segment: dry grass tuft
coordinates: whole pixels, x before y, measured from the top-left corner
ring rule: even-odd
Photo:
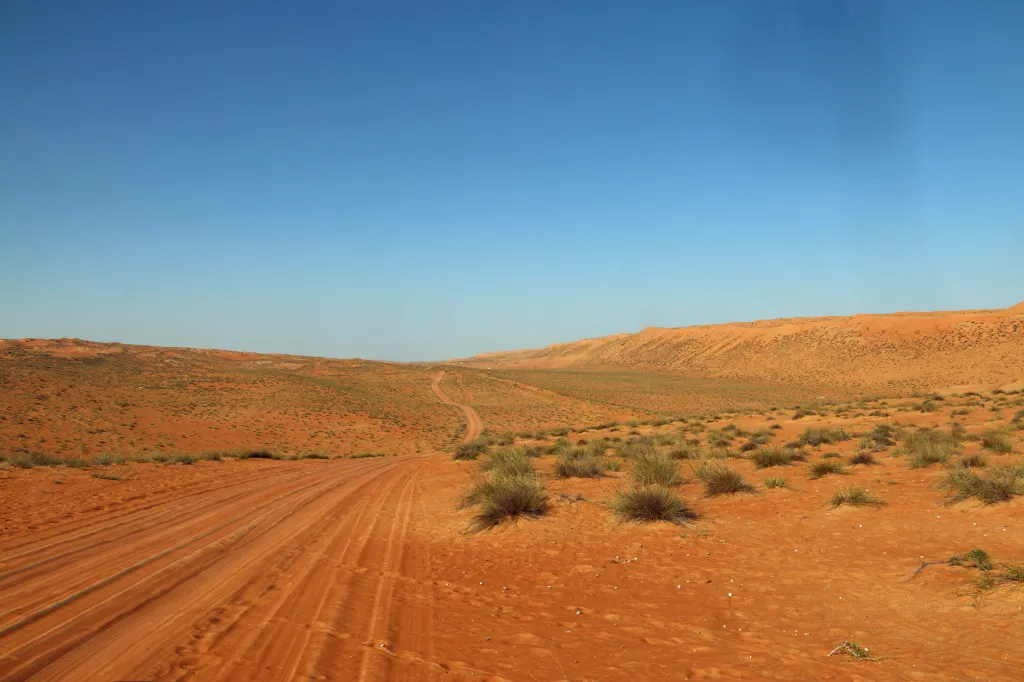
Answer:
[[[631,489],[618,494],[610,506],[621,520],[642,522],[665,521],[677,524],[683,524],[698,517],[697,513],[680,497],[672,490],[663,486],[651,486]]]

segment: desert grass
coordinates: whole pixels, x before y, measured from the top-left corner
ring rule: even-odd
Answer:
[[[953,556],[948,560],[948,564],[954,566],[959,566],[967,568],[974,568],[985,571],[993,570],[993,563],[989,554],[983,550],[975,548],[968,551],[962,554]]]
[[[812,427],[807,429],[800,435],[800,442],[812,446],[819,446],[823,444],[833,444],[850,439],[849,436],[843,429],[833,428],[829,428]]]
[[[908,454],[908,466],[912,469],[920,468],[939,463],[945,463],[951,455],[955,454],[959,448],[959,441],[954,435],[931,429],[922,429],[906,433],[902,440],[902,445]]]
[[[985,432],[981,434],[981,444],[983,448],[999,454],[1005,454],[1013,452],[1013,447],[1011,442],[1004,433],[993,429]]]
[[[694,476],[704,484],[706,496],[715,496],[719,495],[753,491],[753,487],[746,483],[740,474],[727,466],[723,462],[714,460],[705,460],[694,467]]]
[[[849,460],[851,465],[875,465],[877,462],[873,454],[869,452],[858,452],[851,456]]]
[[[522,517],[539,517],[546,513],[549,507],[549,500],[543,484],[533,476],[511,475],[494,475],[477,481],[463,500],[463,506],[479,505],[480,509],[471,522],[469,527],[470,533],[486,530]]]
[[[773,448],[761,447],[754,452],[750,457],[758,469],[780,466],[786,466],[790,465],[795,461],[803,461],[806,457],[798,450],[787,448]]]
[[[881,506],[887,504],[882,500],[872,495],[868,491],[851,487],[837,489],[830,500],[829,505],[834,508],[845,505],[852,506]]]
[[[958,502],[970,499],[976,499],[986,505],[990,505],[1009,501],[1018,496],[1024,495],[1024,463],[1017,462],[1010,464],[997,465],[990,468],[987,473],[982,473],[972,468],[954,468],[948,471],[944,478],[938,483],[939,487],[947,491],[950,502]]]
[[[554,467],[554,475],[558,478],[597,478],[603,476],[606,467],[603,459],[595,455],[591,450],[584,448],[578,448],[558,455]]]
[[[678,462],[667,454],[659,451],[654,451],[634,458],[632,470],[633,483],[638,486],[649,486],[653,485],[668,486],[677,485],[680,481],[679,467]]]
[[[486,453],[488,449],[488,445],[485,440],[478,439],[464,444],[457,447],[453,456],[454,460],[470,461],[478,459],[479,456]]]
[[[774,489],[789,488],[784,478],[780,477],[769,477],[764,480],[763,484],[765,488]]]
[[[645,487],[635,487],[617,494],[616,498],[611,504],[611,508],[620,519],[626,521],[645,522],[664,521],[677,524],[684,524],[699,517],[698,515],[675,491],[663,486],[656,485]]]
[[[895,430],[890,424],[876,424],[872,430],[860,439],[860,446],[874,452],[880,452],[885,450],[895,444]]]
[[[480,469],[485,472],[492,472],[497,476],[533,476],[535,472],[533,460],[524,448],[509,447],[505,446],[497,449],[489,453],[480,463]]]
[[[973,454],[964,455],[959,458],[956,463],[956,466],[960,468],[983,468],[987,466],[987,460],[984,455],[977,453],[971,453]]]
[[[811,479],[817,479],[827,475],[843,475],[848,473],[839,461],[823,460],[812,464],[809,470],[809,475]]]

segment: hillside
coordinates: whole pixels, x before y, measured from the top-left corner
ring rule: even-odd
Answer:
[[[622,368],[679,373],[695,377],[722,378],[888,392],[935,390],[957,386],[1012,384],[1024,380],[1024,302],[1008,309],[784,319],[675,328],[648,328],[634,334],[624,334],[555,345],[546,348],[483,354],[460,362],[471,366],[527,369],[594,368]]]
[[[445,406],[430,388],[441,368],[431,365],[92,342],[78,339],[0,340],[0,454],[39,453],[90,458],[100,454],[187,453],[264,449],[283,454],[427,453],[450,448],[461,439],[464,426],[458,409]],[[491,429],[533,429],[644,416],[644,412],[536,390],[516,389],[493,380],[477,386],[469,377],[464,394],[461,373],[444,378],[462,401],[481,405]]]

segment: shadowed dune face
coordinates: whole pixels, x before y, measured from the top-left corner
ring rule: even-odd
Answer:
[[[678,328],[648,328],[634,334],[623,334],[551,346],[543,349],[491,353],[466,360],[467,365],[540,369],[606,367],[675,372],[692,376],[728,378],[870,391],[900,392],[979,384],[996,386],[1024,379],[1024,303],[1002,310],[966,311],[785,319]]]

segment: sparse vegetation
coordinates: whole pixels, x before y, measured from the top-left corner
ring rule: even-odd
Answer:
[[[1011,453],[1013,450],[1012,442],[1001,432],[996,430],[988,430],[981,435],[981,444],[983,448],[997,453],[1004,454]]]
[[[851,456],[849,461],[851,465],[871,465],[878,464],[873,454],[869,452],[858,452]]]
[[[862,489],[850,487],[838,489],[830,499],[830,506],[834,508],[845,505],[852,506],[881,506],[885,504],[884,501],[872,495],[867,491]]]
[[[554,466],[554,475],[559,478],[594,478],[603,476],[606,468],[602,459],[594,455],[592,451],[583,448],[579,448],[559,454]]]
[[[653,485],[672,486],[679,483],[679,466],[676,460],[661,452],[652,452],[635,457],[633,462],[632,475],[634,483],[638,486],[649,486]]]
[[[758,469],[767,468],[777,466],[787,466],[791,464],[795,461],[803,461],[806,457],[799,451],[788,448],[770,448],[762,447],[757,450],[751,455],[751,459]]]
[[[678,495],[667,487],[655,485],[646,487],[635,487],[623,492],[619,492],[610,506],[621,520],[642,522],[665,521],[678,524],[683,524],[698,517],[697,513]]]
[[[945,463],[951,455],[955,454],[958,449],[958,441],[953,435],[932,429],[922,429],[909,432],[902,439],[903,448],[909,454],[908,466],[913,469],[925,467],[937,463]]]
[[[481,462],[480,467],[482,471],[492,472],[497,476],[533,476],[535,471],[532,459],[524,449],[506,446],[497,449],[487,455]]]
[[[885,450],[895,444],[895,430],[891,425],[885,424],[877,424],[869,433],[860,439],[860,446],[874,452],[880,452]]]
[[[939,487],[947,491],[952,503],[974,498],[986,505],[1009,501],[1017,496],[1024,495],[1024,464],[1017,463],[992,466],[985,475],[972,468],[952,468],[939,483]]]
[[[957,466],[963,468],[982,468],[987,466],[987,461],[985,457],[977,452],[972,454],[964,455],[959,458],[957,462]]]
[[[713,460],[705,460],[694,468],[695,477],[704,483],[706,496],[713,496],[743,492],[750,492],[754,489],[745,482],[740,474],[719,461]]]
[[[812,446],[819,446],[823,444],[833,444],[850,439],[849,436],[843,429],[834,428],[812,428],[806,429],[801,435],[800,442]]]
[[[783,488],[787,488],[788,486],[786,482],[783,478],[779,477],[769,477],[764,480],[763,484],[765,488],[772,489]]]
[[[989,555],[983,550],[975,548],[968,551],[960,555],[954,555],[947,561],[951,565],[978,569],[984,571],[992,570],[993,564]]]
[[[475,460],[481,455],[487,452],[488,446],[485,441],[479,439],[463,444],[457,447],[453,456],[454,460]]]
[[[549,506],[548,496],[542,483],[532,476],[508,475],[496,474],[477,482],[463,500],[465,506],[480,505],[481,508],[471,521],[470,531],[478,531],[488,529],[520,517],[537,517],[545,514]]]
[[[810,479],[817,479],[830,474],[842,475],[847,473],[845,469],[840,462],[829,460],[822,460],[811,464],[809,471]]]

